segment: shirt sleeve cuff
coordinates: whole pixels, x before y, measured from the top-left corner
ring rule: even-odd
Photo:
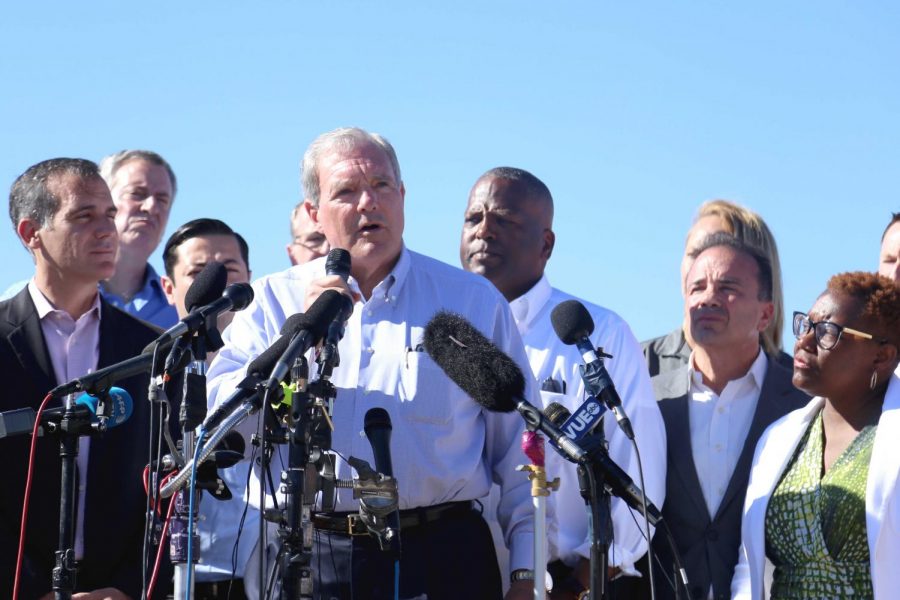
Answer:
[[[509,561],[509,569],[510,573],[518,569],[533,569],[534,555],[534,534],[530,532],[522,532],[513,534],[509,547],[510,554]],[[508,573],[503,575],[508,578]]]

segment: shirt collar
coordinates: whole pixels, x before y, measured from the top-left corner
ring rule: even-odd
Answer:
[[[410,253],[404,244],[397,262],[392,270],[382,281],[377,284],[373,290],[372,296],[381,295],[386,300],[390,301],[391,297],[396,297],[401,291],[408,277],[411,261]],[[348,280],[348,284],[353,291],[360,293],[360,289],[357,281],[351,276]]]
[[[147,262],[144,281],[143,288],[151,287],[154,288],[161,293],[163,292],[160,280],[160,277],[153,267]]]
[[[530,329],[538,314],[548,301],[553,292],[545,273],[542,276],[535,285],[524,294],[510,302],[510,307],[520,334],[521,335]]]
[[[758,389],[762,388],[768,365],[768,358],[760,346],[757,356],[746,373],[737,379],[732,381],[750,380]],[[689,358],[689,372],[691,382],[696,385],[703,385],[703,374],[695,368],[694,357],[694,352],[692,351]]]
[[[33,278],[28,283],[28,290],[40,320],[42,320],[51,313],[56,312],[65,314],[71,318],[66,311],[56,308],[52,304],[38,288]],[[100,294],[96,293],[91,308],[84,315],[94,312],[98,315],[100,314]]]

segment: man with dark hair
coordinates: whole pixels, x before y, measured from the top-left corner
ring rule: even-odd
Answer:
[[[885,229],[882,238],[878,273],[893,280],[900,285],[900,212],[892,214],[891,220]]]
[[[551,327],[550,316],[555,306],[574,297],[550,286],[545,270],[556,240],[552,230],[553,200],[548,187],[534,175],[519,168],[501,167],[489,170],[476,181],[470,193],[460,243],[461,266],[490,280],[509,302],[517,328],[522,337],[533,374],[541,385],[543,406],[557,401],[574,413],[585,400],[584,384],[578,371],[583,359],[576,347],[563,344]],[[644,462],[647,499],[659,506],[664,488],[664,427],[651,390],[640,349],[627,324],[614,311],[582,301],[596,324],[590,341],[614,357],[606,364],[633,425]],[[550,497],[556,506],[558,529],[556,556],[560,560],[553,563],[554,598],[574,597],[588,586],[590,578],[588,519],[575,468],[550,451],[547,456],[547,476],[561,476],[561,489]],[[642,530],[624,502],[616,499],[612,503],[614,542],[609,551],[611,574],[637,575],[633,565],[648,549]],[[608,416],[603,425],[611,457],[638,482],[637,458],[627,437],[617,428],[615,420]],[[626,596],[632,577],[616,584],[619,595]]]
[[[758,438],[768,425],[795,408],[803,406],[808,398],[791,384],[791,372],[769,358],[761,345],[759,334],[767,328],[774,312],[771,263],[760,251],[721,231],[706,237],[690,255],[693,260],[685,279],[685,314],[694,344],[687,366],[655,376],[652,381],[666,427],[668,449],[666,500],[661,512],[670,526],[691,585],[691,598],[729,599],[731,581],[738,556],[742,511],[751,461]],[[665,539],[657,535],[652,546],[666,572],[656,569],[656,598],[675,598],[674,591],[665,579],[671,579],[672,556]]]
[[[0,394],[0,410],[39,406],[45,395],[54,387],[95,370],[137,355],[158,335],[150,327],[107,303],[98,293],[98,282],[109,277],[114,269],[118,239],[115,225],[116,209],[107,186],[94,163],[79,159],[60,158],[41,162],[29,168],[14,183],[8,198],[12,227],[35,261],[35,272],[27,287],[10,300],[0,303],[0,375],[5,383]],[[133,413],[127,421],[100,436],[80,437],[77,464],[74,558],[77,571],[75,590],[97,590],[97,598],[139,598],[142,586],[142,547],[146,498],[141,480],[149,443],[148,375],[139,375],[116,382],[133,396]],[[35,466],[24,552],[21,598],[38,598],[49,592],[57,547],[61,465],[59,444],[54,436],[37,441]],[[12,591],[29,451],[28,436],[2,439],[3,455],[8,458],[0,493],[0,588],[7,595]],[[61,401],[52,399],[47,408],[55,408]]]
[[[224,334],[225,344],[210,368],[210,402],[223,401],[245,375],[247,364],[273,343],[287,317],[306,310],[325,289],[337,289],[355,300],[339,346],[340,364],[330,379],[338,393],[333,405],[332,446],[337,454],[336,475],[344,480],[354,476],[345,457],[354,456],[373,462],[373,455],[363,430],[366,413],[375,406],[387,410],[393,427],[393,472],[398,482],[402,552],[399,564],[399,597],[406,598],[497,600],[502,592],[490,531],[472,502],[487,495],[493,480],[501,484],[500,514],[511,549],[512,586],[507,599],[533,598],[532,583],[521,576],[533,563],[532,514],[527,477],[514,469],[522,460],[520,443],[523,423],[519,415],[498,413],[479,406],[445,375],[423,349],[424,330],[436,311],[443,309],[463,315],[480,331],[522,366],[526,358],[507,305],[488,281],[406,249],[403,240],[405,191],[396,154],[386,138],[357,128],[343,128],[322,135],[309,146],[303,158],[304,209],[334,247],[347,249],[352,259],[349,280],[326,274],[324,258],[256,280],[254,304],[239,313]],[[317,599],[393,596],[395,569],[392,558],[369,535],[359,535],[359,504],[349,489],[336,489],[336,512],[316,513],[313,558]],[[537,402],[535,387],[526,381],[524,397]],[[309,359],[309,380],[316,377],[317,364]]]
[[[219,500],[206,493],[200,502],[198,532],[200,539],[200,561],[195,567],[196,577],[195,595],[198,599],[209,600],[228,597],[243,598],[243,574],[258,535],[259,511],[248,510],[244,518],[244,512],[249,463],[244,461],[230,468],[220,470],[219,474],[234,496],[229,500]],[[161,277],[161,284],[169,302],[176,307],[180,319],[189,314],[184,302],[186,294],[194,279],[209,262],[215,261],[224,265],[228,273],[227,284],[249,282],[251,275],[249,264],[249,248],[244,238],[219,219],[201,218],[186,222],[172,234],[164,246],[163,257],[166,275]],[[217,318],[220,332],[230,323],[235,313],[226,311]],[[210,353],[207,362],[214,357]]]
[[[177,190],[177,183],[173,169],[159,154],[146,150],[125,150],[103,158],[101,162],[101,173],[108,185],[117,209],[116,222],[120,242],[114,274],[101,284],[101,292],[107,301],[141,319],[162,328],[170,327],[178,320],[176,310],[168,303],[160,285],[159,276],[147,261],[162,239]]]

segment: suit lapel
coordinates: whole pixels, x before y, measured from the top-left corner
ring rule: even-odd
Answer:
[[[749,430],[734,470],[725,493],[717,511],[717,516],[723,512],[733,500],[743,502],[751,464],[759,438],[769,425],[789,411],[785,403],[784,398],[792,389],[787,371],[781,368],[770,359],[767,367],[766,374]]]
[[[8,340],[22,367],[24,373],[31,374],[33,382],[41,397],[33,400],[39,403],[43,396],[57,384],[49,354],[43,335],[40,322],[27,287],[11,301],[9,316],[10,323],[15,326],[8,335]]]
[[[703,495],[693,458],[690,436],[689,409],[689,370],[685,367],[660,376],[657,398],[660,398],[659,407],[666,425],[668,452],[669,476],[676,476],[682,483],[684,489],[688,491],[688,495],[696,505],[698,514],[708,515],[709,512]]]

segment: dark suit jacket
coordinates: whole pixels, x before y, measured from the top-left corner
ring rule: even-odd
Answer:
[[[687,366],[655,376],[652,381],[667,432],[667,462],[666,497],[662,513],[672,532],[689,579],[692,598],[705,598],[711,583],[717,600],[729,598],[731,581],[737,560],[741,536],[741,519],[751,463],[758,439],[767,426],[785,414],[806,404],[809,398],[791,384],[791,372],[770,359],[755,413],[735,469],[716,514],[711,520],[700,485],[691,451],[688,404],[689,400],[689,374]],[[653,548],[671,580],[673,560],[664,536],[659,534],[654,537]],[[674,593],[655,564],[657,598],[674,598]]]
[[[92,437],[90,444],[85,517],[85,556],[77,574],[76,591],[84,591],[110,586],[118,588],[135,598],[139,598],[142,585],[142,545],[146,496],[143,489],[142,472],[148,461],[150,409],[147,399],[148,375],[142,374],[116,383],[134,397],[133,413],[129,420],[99,436]],[[15,297],[0,304],[0,410],[39,406],[45,394],[58,384],[33,302],[26,288]],[[58,546],[59,506],[61,472],[58,440],[48,435],[37,442],[25,548],[23,599],[35,598],[50,590],[54,553]],[[0,449],[4,458],[3,481],[0,491],[0,595],[11,598],[31,435],[0,439]],[[137,355],[158,335],[151,327],[101,300],[98,369]],[[160,588],[168,589],[168,580],[161,578]],[[61,405],[59,401],[52,400],[48,407]]]
[[[687,342],[682,328],[680,327],[666,335],[640,342],[647,363],[650,376],[654,377],[666,372],[677,369],[687,364],[691,353],[691,348]],[[782,351],[774,358],[781,366],[790,371],[793,367],[793,357]]]

